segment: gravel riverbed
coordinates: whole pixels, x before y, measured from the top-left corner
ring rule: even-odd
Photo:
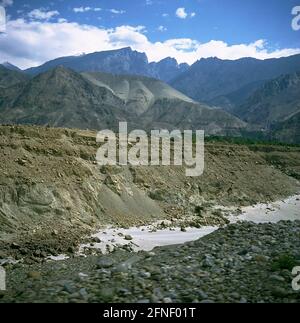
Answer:
[[[239,303],[254,302],[300,302],[300,292],[293,291],[291,283],[293,279],[292,270],[295,266],[300,265],[300,220],[258,224],[246,222],[239,222],[220,229],[198,240],[180,245],[158,247],[151,251],[142,251],[134,253],[119,249],[108,255],[98,256],[76,257],[61,261],[52,261],[31,265],[18,264],[6,266],[7,272],[7,292],[2,292],[0,302],[129,302],[149,303],[192,302],[210,303],[217,302],[235,302]]]

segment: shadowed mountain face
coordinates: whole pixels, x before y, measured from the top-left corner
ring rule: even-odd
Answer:
[[[39,75],[31,80],[7,89],[0,90],[0,117],[1,123],[10,123],[31,124],[60,126],[84,128],[93,128],[106,127],[117,120],[125,120],[125,114],[122,108],[123,102],[109,91],[104,88],[95,86],[86,80],[79,74],[61,67],[55,69]]]
[[[146,54],[135,51],[128,47],[123,49],[100,52],[79,56],[62,57],[48,62],[38,67],[28,69],[26,72],[31,75],[36,75],[43,72],[60,65],[74,70],[78,72],[104,72],[118,74],[125,74],[140,75],[157,78],[166,81],[170,80],[187,70],[189,66],[186,64],[178,64],[176,60],[171,58],[167,58],[157,63],[149,63]]]
[[[263,85],[266,81],[259,81],[251,83],[250,83],[231,93],[227,95],[222,95],[217,97],[210,101],[210,105],[218,107],[220,107],[226,111],[232,113],[233,110],[245,102],[247,98],[256,92],[259,88],[259,87]]]
[[[202,124],[210,133],[225,134],[232,131],[237,134],[240,128],[244,128],[245,124],[237,118],[221,110],[213,109],[197,103],[160,81],[143,77],[125,76],[118,76],[101,73],[87,73],[79,74],[63,67],[59,67],[41,74],[28,81],[23,82],[9,88],[0,90],[0,123],[9,123],[31,124],[95,129],[116,129],[119,121],[128,121],[131,128],[150,130],[165,125],[170,129],[174,128],[203,129],[198,127]]]
[[[30,78],[29,77],[22,73],[14,70],[9,69],[0,64],[0,88],[6,88],[21,82],[25,81]]]
[[[299,112],[300,112],[300,72],[281,76],[266,83],[248,98],[242,105],[237,107],[233,110],[234,114],[251,124],[256,124],[268,128],[273,124],[280,122],[284,122]]]
[[[233,61],[229,60],[221,60],[216,58],[202,59],[195,63],[185,72],[170,82],[171,85],[188,96],[200,102],[217,103],[222,107],[234,107],[236,103],[240,103],[242,99],[252,94],[262,83],[262,81],[267,81],[276,78],[283,74],[289,74],[300,70],[300,55],[296,55],[285,58],[264,60],[259,60],[251,58],[245,58]]]
[[[184,63],[179,65],[175,58],[171,58],[169,57],[164,59],[157,63],[150,63],[150,69],[153,71],[151,76],[167,82],[168,82],[175,78],[181,74],[189,69],[189,65]]]
[[[300,110],[299,112],[287,119],[283,121],[271,126],[272,139],[288,143],[300,143]]]
[[[236,117],[220,109],[214,109],[202,104],[196,103],[187,104],[183,101],[178,99],[160,99],[153,104],[141,117],[146,129],[166,129],[173,130],[171,129],[192,130],[204,130],[206,134],[215,135],[225,135],[232,136],[240,134],[240,130],[244,128],[246,124]]]
[[[300,72],[291,74],[283,75],[273,80],[266,82],[262,85],[240,104],[233,107],[229,110],[235,115],[246,122],[250,131],[262,131],[266,134],[268,138],[273,140],[291,143],[300,143]]]

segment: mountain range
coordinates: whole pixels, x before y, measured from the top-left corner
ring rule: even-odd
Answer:
[[[244,58],[236,60],[222,60],[215,58],[202,59],[193,64],[188,70],[177,77],[170,82],[172,86],[192,98],[198,101],[205,102],[209,104],[214,104],[218,99],[218,105],[229,110],[236,106],[241,100],[249,96],[265,82],[276,78],[284,74],[290,74],[300,70],[300,55],[293,56],[276,59],[259,60],[252,58]]]
[[[148,59],[145,53],[141,53],[134,51],[129,47],[118,50],[115,50],[99,52],[78,56],[73,56],[58,58],[37,67],[27,69],[25,72],[31,75],[36,75],[58,66],[64,66],[78,72],[104,72],[116,74],[123,74],[127,75],[129,74],[146,76],[156,78],[165,81],[169,81],[184,72],[189,68],[189,64],[178,64],[176,60],[172,58],[166,58],[157,63],[153,62],[149,63]]]
[[[244,58],[236,60],[223,60],[216,58],[201,59],[190,66],[187,64],[180,64],[173,58],[168,57],[158,62],[149,62],[146,54],[135,51],[128,47],[123,49],[98,52],[76,56],[63,57],[47,62],[40,66],[27,69],[24,72],[30,75],[36,75],[58,66],[64,66],[78,72],[103,72],[115,74],[148,76],[154,78],[167,82],[173,87],[196,101],[204,102],[211,105],[217,105],[229,110],[236,106],[237,103],[249,96],[265,82],[273,79],[285,74],[289,74],[300,70],[300,55],[297,55],[275,59],[262,60],[251,58]]]
[[[59,66],[25,81],[21,80],[14,85],[0,89],[0,119],[1,123],[33,124],[86,129],[117,129],[119,121],[128,121],[130,128],[150,130],[155,128],[180,129],[202,129],[211,134],[238,134],[241,128],[245,127],[244,123],[236,117],[220,109],[213,109],[205,105],[196,102],[161,81],[141,76],[132,76],[85,72],[81,74],[65,67]]]
[[[58,58],[40,66],[21,71],[16,67],[8,63],[0,65],[0,122],[32,123],[98,129],[116,124],[116,120],[129,120],[132,126],[141,125],[145,128],[178,128],[203,129],[212,134],[239,134],[239,130],[243,128],[247,132],[262,131],[266,137],[292,142],[299,142],[299,121],[300,103],[299,89],[300,55],[296,55],[277,59],[259,60],[251,58],[245,58],[237,60],[223,60],[216,58],[201,59],[192,65],[180,64],[173,58],[167,58],[159,62],[149,62],[146,54],[131,50],[131,48],[107,51],[83,55]]]

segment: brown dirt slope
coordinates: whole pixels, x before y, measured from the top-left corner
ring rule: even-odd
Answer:
[[[99,167],[95,161],[97,146],[94,132],[79,130],[45,128],[33,126],[0,126],[0,241],[3,251],[8,245],[24,252],[38,248],[45,249],[47,253],[64,252],[79,242],[82,236],[102,225],[109,224],[127,226],[152,222],[158,219],[173,219],[194,216],[196,225],[224,223],[224,219],[215,206],[238,206],[274,200],[291,195],[299,190],[300,161],[300,148],[273,146],[249,146],[214,143],[206,145],[206,159],[204,176],[196,178],[185,177],[185,167]]]

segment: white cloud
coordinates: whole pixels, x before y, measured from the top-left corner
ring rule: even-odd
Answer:
[[[28,17],[32,19],[43,20],[48,20],[55,16],[59,15],[59,12],[55,10],[56,11],[46,11],[45,9],[41,8],[39,9],[35,9],[28,13]]]
[[[173,39],[165,41],[164,44],[169,47],[177,50],[188,51],[193,51],[197,50],[198,46],[200,45],[198,41],[187,38],[181,38],[179,39]]]
[[[158,31],[163,32],[167,31],[167,28],[165,26],[161,25],[157,28]]]
[[[18,19],[9,21],[7,27],[7,34],[0,34],[0,56],[2,61],[9,61],[14,64],[23,68],[40,65],[46,61],[62,56],[76,55],[83,52],[88,53],[99,51],[114,49],[130,46],[134,49],[141,52],[146,52],[150,61],[158,61],[168,56],[176,58],[179,63],[186,62],[190,64],[201,58],[214,57],[218,57],[222,59],[236,59],[244,57],[252,57],[260,59],[276,58],[300,53],[300,48],[290,48],[268,51],[267,43],[263,40],[258,40],[249,44],[239,44],[231,45],[219,40],[212,40],[206,43],[201,43],[196,40],[186,38],[172,39],[162,42],[151,42],[147,36],[145,26],[121,26],[114,28],[108,29],[87,25],[82,25],[61,20],[56,22]]]
[[[165,17],[169,17],[169,14],[168,13],[164,13],[163,12],[162,17],[167,18]]]
[[[64,23],[68,21],[67,19],[63,18],[59,18],[58,21],[60,23]]]
[[[185,9],[186,8],[178,8],[176,11],[176,16],[181,19],[186,19],[188,15]]]
[[[92,8],[90,7],[76,7],[78,8],[73,8],[73,11],[76,13],[81,13],[90,11]]]
[[[1,6],[5,7],[13,5],[13,0],[1,0],[0,3]]]
[[[147,32],[144,26],[135,26],[137,27],[129,26],[120,26],[113,29],[107,31],[108,41],[108,47],[114,48],[118,48],[130,46],[133,48],[140,48],[140,45],[148,43],[147,37],[143,34]]]
[[[123,14],[127,12],[124,10],[110,9],[109,11],[114,14]]]
[[[75,7],[77,8],[73,8],[73,11],[76,13],[82,13],[92,11],[98,12],[102,10],[102,8],[98,8],[86,7]]]
[[[185,19],[189,17],[192,18],[196,16],[196,12],[188,13],[185,8],[181,7],[183,8],[178,8],[175,13],[177,17],[181,19]]]

